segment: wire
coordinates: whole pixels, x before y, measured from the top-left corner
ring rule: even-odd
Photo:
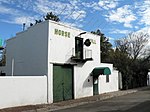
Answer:
[[[70,17],[70,15],[71,15],[76,11],[74,10],[70,13],[71,14],[64,18],[66,19],[62,20],[65,22],[68,17]]]
[[[81,12],[76,18],[74,21],[75,22],[72,22],[70,26],[72,26],[72,24],[76,22],[76,21],[82,14]]]
[[[60,14],[56,15],[59,16],[64,12],[67,7],[67,4],[62,11],[61,10]]]
[[[73,11],[66,17],[65,18],[63,22],[64,22],[75,12],[75,8],[71,3],[69,4],[73,7]],[[71,27],[72,25],[72,24],[76,22],[76,20],[84,13],[79,13],[79,14],[70,25]],[[79,3],[78,2],[78,4],[79,4]]]

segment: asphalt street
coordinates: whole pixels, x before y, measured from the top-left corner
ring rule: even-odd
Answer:
[[[150,112],[150,88],[147,89],[138,91],[138,92],[122,96],[117,97],[102,101],[99,101],[78,106],[70,108],[60,110],[52,111],[46,111],[49,112]]]

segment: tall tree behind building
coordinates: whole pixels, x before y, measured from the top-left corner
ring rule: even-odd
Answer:
[[[123,89],[133,88],[138,87],[145,86],[147,82],[147,75],[149,67],[149,61],[146,60],[149,58],[145,58],[148,56],[146,55],[145,54],[146,50],[148,51],[150,51],[146,49],[148,41],[149,36],[147,33],[143,32],[135,32],[128,34],[126,37],[118,40],[116,40],[116,49],[114,52],[114,56],[112,59],[112,61],[115,67],[122,73]],[[150,53],[149,54],[150,56]]]
[[[112,44],[110,43],[108,38],[98,29],[97,31],[92,31],[91,33],[95,34],[100,36],[100,45],[101,49],[100,47],[101,55],[101,62],[108,62],[111,60],[109,59],[110,53],[113,49],[112,48]]]
[[[50,12],[45,15],[47,16],[44,16],[45,21],[46,20],[50,20],[58,22],[60,21],[59,17],[51,12]]]

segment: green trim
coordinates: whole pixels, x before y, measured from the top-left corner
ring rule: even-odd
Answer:
[[[0,47],[4,46],[3,45],[3,40],[4,39],[0,38]]]
[[[94,68],[91,75],[93,76],[106,75],[110,75],[111,73],[111,69],[110,71],[109,67],[98,67]]]

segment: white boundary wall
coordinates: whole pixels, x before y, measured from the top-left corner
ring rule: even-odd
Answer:
[[[42,104],[47,103],[47,77],[45,76],[24,76],[18,77],[20,76],[16,76],[14,77],[0,77],[0,109],[10,107],[18,106],[29,105]]]
[[[147,85],[150,85],[150,72],[148,72],[147,79]]]
[[[117,91],[119,90],[118,79],[118,71],[113,71],[111,75],[109,75],[109,83],[106,82],[106,75],[100,75],[99,78],[99,87],[98,85],[99,89],[99,94],[110,92]]]

